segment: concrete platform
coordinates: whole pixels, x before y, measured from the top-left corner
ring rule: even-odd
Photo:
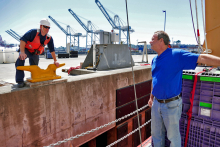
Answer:
[[[63,68],[67,69],[71,67],[73,67],[80,66],[80,62],[84,62],[86,55],[79,55],[78,58],[59,58],[58,61],[59,63],[63,63],[67,64],[63,67],[57,69],[56,73],[62,77],[63,78],[67,78],[72,75],[68,75],[68,73],[62,71]],[[0,70],[1,68],[0,77],[0,82],[5,82],[9,83],[16,84],[15,79],[15,63],[11,63],[9,64],[0,64]],[[45,59],[45,57],[41,55],[39,63],[39,67],[43,69],[46,69],[48,65],[53,63],[53,59]],[[142,59],[142,55],[132,55],[134,62],[140,62]],[[30,72],[26,71],[25,72],[25,79],[31,77]],[[150,55],[149,56],[149,62],[150,64],[152,60],[155,55],[156,54],[152,54]],[[27,58],[25,61],[25,65],[29,65],[29,61]],[[138,65],[141,63],[137,63],[134,65]],[[73,74],[72,76],[74,76]]]

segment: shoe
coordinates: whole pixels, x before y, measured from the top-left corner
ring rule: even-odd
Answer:
[[[23,82],[19,82],[17,85],[18,88],[23,88],[25,85],[25,83]]]

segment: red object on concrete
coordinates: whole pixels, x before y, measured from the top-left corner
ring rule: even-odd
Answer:
[[[139,64],[142,66],[146,66],[151,64]]]
[[[71,71],[76,69],[80,69],[80,66],[76,66],[78,67],[70,67],[69,71],[68,69],[68,73],[69,75]]]
[[[151,136],[143,142],[142,143],[142,147],[150,147],[151,145],[152,140],[152,136]],[[141,144],[138,146],[136,147],[141,147]]]

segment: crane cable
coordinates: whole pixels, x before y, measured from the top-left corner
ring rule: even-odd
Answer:
[[[134,76],[133,63],[131,51],[131,47],[130,34],[129,30],[130,30],[129,26],[128,11],[127,4],[127,0],[125,0],[126,6],[127,21],[127,25],[129,38],[129,49],[130,47],[129,51],[130,49],[131,64],[133,79],[134,89],[135,97],[136,109],[138,110],[137,98],[136,91],[135,80]],[[140,126],[139,114],[137,110],[137,115],[138,125],[139,135],[141,147],[142,147],[141,133]]]
[[[200,39],[199,26],[198,15],[197,4],[197,0],[195,0],[195,4],[196,14],[197,26],[197,30],[198,44],[198,53],[202,53],[201,49],[202,50],[203,50],[201,46]]]
[[[206,50],[206,54],[208,54],[207,44],[206,33],[206,27],[204,13],[203,4],[203,0],[201,0],[202,13],[203,21],[204,37],[205,39]]]
[[[190,5],[191,15],[193,27],[194,32],[196,41],[198,45],[198,41],[197,36],[195,30],[194,22],[193,15],[192,11],[191,0],[189,0]]]

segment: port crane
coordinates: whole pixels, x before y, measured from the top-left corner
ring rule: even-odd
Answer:
[[[121,42],[121,31],[122,31],[124,32],[122,33],[127,32],[127,36],[126,34],[124,34],[126,37],[127,44],[129,44],[129,36],[128,32],[130,31],[130,32],[134,32],[133,28],[132,30],[130,26],[129,27],[127,26],[123,26],[123,24],[121,20],[118,15],[116,15],[114,16],[114,20],[112,19],[104,7],[100,2],[99,0],[95,0],[95,2],[108,21],[111,24],[113,31],[114,29],[119,30],[119,45]],[[128,30],[129,28],[129,31]]]
[[[72,15],[85,30],[86,32],[86,50],[87,48],[89,43],[88,42],[88,36],[90,32],[91,34],[91,44],[90,45],[94,44],[93,43],[93,34],[95,34],[96,29],[94,25],[93,25],[91,21],[88,20],[87,22],[87,26],[85,25],[77,15],[78,14],[74,13],[71,9],[68,9],[68,10]]]
[[[69,36],[70,40],[70,45],[71,43],[71,38],[73,35],[74,39],[74,47],[75,45],[75,39],[76,41],[75,37],[79,38],[77,39],[78,49],[79,51],[79,39],[80,41],[79,37],[82,36],[82,33],[75,33],[69,25],[67,25],[67,29],[66,30],[61,26],[60,26],[58,22],[50,16],[47,16],[63,31],[64,34],[66,34],[66,46],[67,44],[67,40]],[[71,29],[73,33],[72,35],[71,33]]]
[[[8,33],[8,34],[12,37],[18,41],[19,43],[20,41],[21,36],[16,33],[16,32],[11,29],[4,32]]]
[[[9,30],[14,33],[17,37],[21,38],[21,36],[16,33],[16,32],[11,29]]]

